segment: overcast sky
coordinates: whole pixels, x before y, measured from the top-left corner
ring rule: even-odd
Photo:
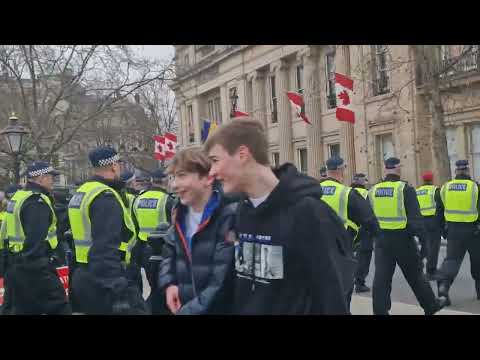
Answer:
[[[147,56],[163,60],[171,60],[172,57],[173,59],[174,53],[174,47],[171,45],[136,45],[138,51],[142,53]]]

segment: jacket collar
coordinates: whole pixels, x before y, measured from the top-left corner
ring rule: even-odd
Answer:
[[[399,176],[395,174],[388,174],[387,176],[386,174],[384,181],[390,181],[394,182],[396,181],[400,181],[400,176]]]
[[[108,186],[119,192],[121,191],[124,185],[124,184],[122,181],[118,180],[114,180],[106,179],[100,176],[96,175],[94,175],[88,180],[91,181],[96,181]]]

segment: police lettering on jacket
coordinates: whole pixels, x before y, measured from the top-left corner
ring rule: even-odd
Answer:
[[[155,209],[157,208],[158,200],[159,199],[149,198],[144,198],[139,200],[137,208],[142,209]]]
[[[375,197],[393,197],[394,195],[394,188],[377,188],[375,192]]]
[[[448,190],[451,191],[466,191],[467,189],[467,184],[452,183],[451,185],[450,183]]]

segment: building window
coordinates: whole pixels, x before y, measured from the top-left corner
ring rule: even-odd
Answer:
[[[188,135],[189,143],[193,143],[195,140],[194,124],[193,119],[193,107],[194,106],[191,105],[187,106],[187,118],[188,126],[187,124],[188,130]]]
[[[328,150],[329,158],[334,157],[340,157],[340,144],[338,143],[334,144],[329,144],[328,146]]]
[[[301,94],[305,93],[304,92],[303,81],[303,64],[301,64],[296,67],[296,78],[297,92]]]
[[[229,89],[230,107],[230,116],[231,118],[235,116],[235,112],[237,109],[237,100],[238,102],[237,88],[235,87],[233,87]]]
[[[300,148],[302,149],[298,149],[298,158],[299,164],[298,162],[300,172],[307,174],[308,172],[308,156],[307,149],[305,148]]]
[[[447,148],[450,166],[450,170],[452,178],[454,177],[455,163],[458,159],[457,149],[456,142],[456,128],[454,127],[448,127],[447,129],[446,127]]]
[[[336,103],[335,80],[335,52],[330,54],[326,55],[326,77],[327,81],[326,83],[327,105],[327,109],[332,109],[336,107]]]
[[[471,131],[471,138],[472,160],[472,173],[474,180],[478,182],[480,178],[480,123],[472,126]]]
[[[216,122],[217,120],[215,116],[214,101],[212,98],[210,101],[209,99],[207,103],[208,109],[208,114],[209,120],[214,121]]]
[[[382,175],[384,164],[384,160],[394,156],[395,154],[394,150],[393,137],[391,133],[387,134],[377,135],[377,146],[378,162],[377,167],[378,177],[381,177]]]
[[[387,66],[387,55],[388,47],[385,45],[372,45],[373,59],[373,63],[374,67],[373,72],[373,92],[374,96],[385,94],[390,92],[389,81]]]
[[[279,152],[273,152],[272,155],[272,165],[275,167],[279,166],[280,159],[280,155]]]
[[[184,65],[188,66],[189,64],[189,56],[187,53],[184,57]]]
[[[223,120],[222,117],[221,105],[221,101],[220,97],[216,97],[214,100],[214,107],[215,119],[217,123],[217,124],[221,124]]]
[[[442,72],[439,76],[450,75],[456,72],[466,72],[476,70],[479,64],[479,45],[440,45],[440,52],[442,63]]]
[[[271,102],[271,121],[272,123],[276,123],[278,122],[277,101],[275,83],[275,77],[273,74],[270,78]]]
[[[245,111],[246,111],[251,114],[252,112],[253,114],[253,81],[247,81],[246,85],[246,107]]]

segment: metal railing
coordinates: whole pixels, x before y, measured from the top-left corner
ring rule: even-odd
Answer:
[[[470,52],[459,56],[446,58],[442,59],[436,67],[432,67],[432,74],[427,74],[422,71],[420,64],[417,64],[416,69],[416,85],[422,85],[432,77],[436,75],[440,78],[445,78],[473,72],[478,72],[480,69],[480,53],[477,48]]]

